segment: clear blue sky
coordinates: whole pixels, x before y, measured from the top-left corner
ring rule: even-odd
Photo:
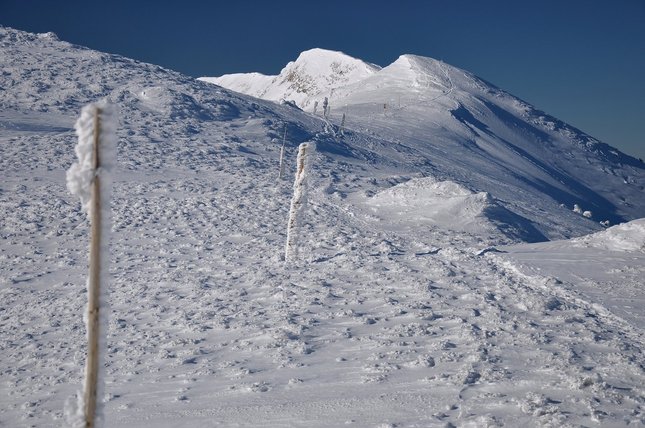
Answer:
[[[173,1],[115,0],[106,2],[66,0],[0,0],[0,24],[32,32],[54,31],[63,40],[157,64],[195,76],[212,76],[235,72],[257,71],[276,75],[288,61],[294,60],[301,51],[314,47],[338,50],[384,67],[405,52],[429,56],[470,71],[554,116],[631,155],[645,158],[645,0],[465,0],[421,1],[339,0]]]

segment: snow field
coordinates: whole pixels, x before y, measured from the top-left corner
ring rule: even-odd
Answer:
[[[642,254],[631,240],[633,232],[615,235],[623,251],[609,253],[590,245],[548,243],[502,247],[523,240],[502,227],[508,218],[484,210],[493,203],[528,217],[542,233],[563,236],[596,228],[591,221],[573,213],[527,186],[517,186],[511,169],[470,157],[467,144],[420,144],[426,137],[409,127],[415,116],[404,116],[406,127],[381,117],[359,124],[377,136],[351,128],[342,139],[331,134],[330,124],[289,107],[237,95],[157,67],[2,28],[4,78],[16,81],[0,100],[1,235],[0,256],[0,426],[61,426],[65,401],[80,388],[85,354],[84,308],[88,222],[76,199],[66,191],[64,171],[75,161],[73,123],[83,103],[106,96],[120,105],[119,143],[112,204],[111,307],[107,346],[105,410],[107,426],[157,427],[200,426],[638,426],[643,424]],[[286,265],[281,258],[292,191],[290,178],[276,186],[281,138],[285,121],[288,129],[287,176],[293,178],[297,143],[313,140],[318,150],[308,172],[308,204],[301,217],[298,258]],[[446,221],[424,221],[432,206],[453,201],[456,196],[477,202],[472,213],[455,210],[454,224],[482,221],[472,228],[451,229]],[[486,190],[471,186],[480,179],[501,189],[480,200],[474,196]],[[436,95],[447,92],[448,81],[435,77]],[[441,125],[441,109],[430,106],[439,114],[428,119]],[[53,87],[36,92],[40,80]],[[639,221],[621,227],[639,231]],[[599,235],[588,242],[612,242]],[[436,101],[454,104],[444,96]]]

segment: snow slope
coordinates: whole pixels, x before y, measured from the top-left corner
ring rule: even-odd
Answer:
[[[117,105],[120,119],[117,163],[113,186],[109,333],[107,342],[105,411],[107,427],[252,426],[639,426],[643,424],[643,253],[628,245],[613,253],[565,241],[517,245],[523,241],[595,230],[598,224],[559,206],[553,195],[526,184],[484,155],[476,158],[423,143],[438,138],[455,148],[440,126],[436,134],[414,134],[420,125],[409,115],[405,127],[387,113],[366,113],[343,134],[332,122],[292,107],[249,97],[155,66],[61,42],[52,35],[36,35],[0,27],[0,238],[0,426],[61,426],[65,401],[80,389],[85,353],[84,308],[88,223],[77,199],[65,189],[65,172],[75,160],[73,125],[83,105],[104,97]],[[282,261],[292,180],[277,181],[281,136],[286,125],[288,176],[295,173],[295,150],[300,142],[315,142],[316,150],[308,164],[308,195],[298,230],[299,257],[288,263]],[[619,153],[624,165],[601,158],[605,145],[592,150],[570,142],[569,150],[586,155],[595,178],[604,167],[609,172],[587,187],[610,202],[605,209],[630,214],[611,202],[611,192],[625,196],[637,213],[643,203],[633,182],[643,170]],[[629,174],[628,184],[613,182],[611,170]],[[453,115],[431,102],[436,119]],[[641,228],[639,220],[606,232]],[[557,155],[540,158],[540,165],[556,170],[550,163]],[[526,182],[542,177],[536,169]],[[452,220],[434,207],[450,211]],[[430,110],[408,108],[419,115]]]
[[[604,231],[566,241],[557,241],[529,245],[505,247],[496,256],[513,261],[513,269],[527,274],[553,278],[557,277],[556,288],[563,291],[569,299],[583,299],[594,304],[597,311],[640,329],[645,323],[643,309],[645,302],[643,294],[643,279],[645,275],[645,233],[645,218],[612,227]]]

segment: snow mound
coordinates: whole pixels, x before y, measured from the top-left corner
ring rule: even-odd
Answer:
[[[433,178],[427,177],[413,179],[378,193],[369,201],[369,205],[374,208],[375,212],[396,218],[414,225],[431,224],[445,229],[471,231],[480,230],[483,226],[481,219],[487,207],[494,204],[489,194],[485,192],[475,193],[458,184],[451,181],[437,181]]]
[[[379,214],[386,214],[394,218],[402,218],[414,224],[432,224],[445,229],[473,231],[482,227],[481,218],[487,206],[494,204],[489,194],[485,192],[475,193],[454,182],[448,181],[437,181],[433,178],[428,177],[413,179],[378,193],[367,203]]]
[[[645,253],[645,218],[641,218],[630,222],[614,226],[606,230],[578,238],[573,239],[572,242],[575,246],[599,248],[612,251],[619,251],[632,252],[636,251]]]
[[[431,177],[413,179],[375,194],[367,203],[374,215],[382,221],[392,221],[399,226],[416,228],[428,225],[454,231],[461,231],[482,234],[494,234],[499,233],[510,238],[517,238],[529,241],[537,241],[545,239],[527,220],[511,212],[499,204],[486,192],[474,192],[459,184],[451,181],[439,181]]]
[[[450,181],[438,181],[432,177],[425,177],[423,178],[415,178],[380,192],[372,200],[377,201],[395,199],[400,203],[408,205],[425,205],[427,198],[450,200],[462,200],[471,198],[474,195],[486,195],[485,191],[477,194],[457,183]],[[485,196],[479,197],[485,200]]]

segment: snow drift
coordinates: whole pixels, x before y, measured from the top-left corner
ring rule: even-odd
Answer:
[[[500,233],[512,239],[520,239],[530,242],[545,240],[528,220],[515,215],[500,205],[487,192],[474,192],[454,182],[448,181],[438,181],[432,177],[413,179],[379,192],[367,200],[366,204],[370,209],[382,222],[405,227],[411,230],[431,226],[454,231],[465,231],[483,236]]]
[[[628,252],[632,251],[645,252],[645,219],[640,219],[611,227],[604,231],[573,239],[572,243],[577,246],[590,247],[598,248],[613,251],[621,251]]]

